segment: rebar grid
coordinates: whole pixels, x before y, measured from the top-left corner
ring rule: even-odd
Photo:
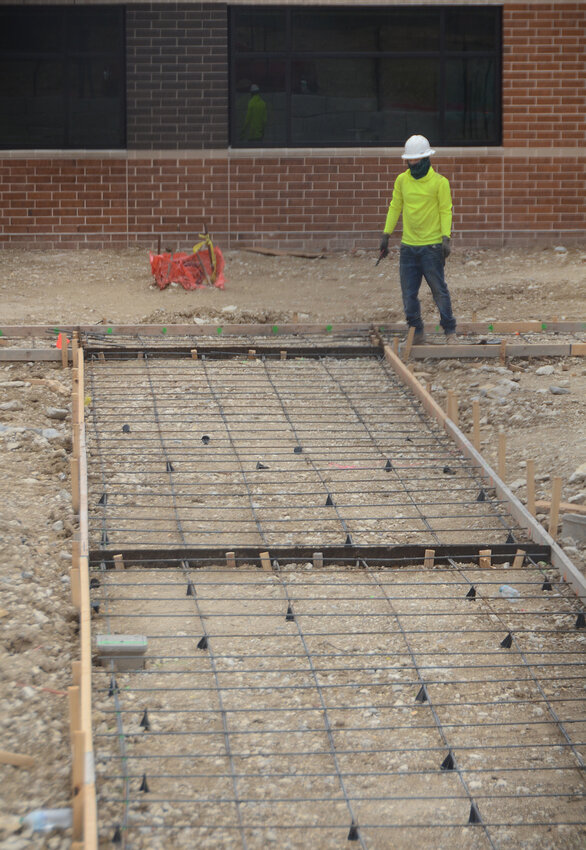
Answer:
[[[99,563],[93,569],[94,633],[107,623],[115,633],[144,633],[148,639],[147,669],[114,673],[96,666],[94,675],[95,743],[101,838],[119,837],[124,847],[211,846],[261,848],[272,846],[335,848],[352,838],[367,848],[407,847],[423,836],[436,847],[580,847],[584,836],[583,795],[586,718],[583,699],[585,631],[578,626],[579,606],[566,585],[557,581],[540,567],[479,569],[471,563],[436,569],[382,569],[363,561],[360,566],[316,568],[279,564],[270,572],[244,564],[235,570],[182,561],[174,567],[134,566],[114,571]],[[505,582],[521,589],[519,602],[500,598],[497,587]]]
[[[180,547],[231,549],[233,545],[265,547],[281,546],[454,545],[465,542],[482,546],[527,541],[500,501],[490,497],[473,465],[457,450],[443,431],[423,415],[412,397],[385,364],[377,359],[268,361],[251,360],[167,362],[147,357],[137,361],[92,362],[87,383],[91,401],[89,437],[90,546],[107,550],[134,548],[166,549]]]

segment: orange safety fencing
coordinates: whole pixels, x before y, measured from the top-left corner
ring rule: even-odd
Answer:
[[[225,279],[223,273],[225,263],[222,253],[219,248],[214,248],[216,268],[214,273],[210,256],[209,249],[204,248],[195,253],[189,254],[181,252],[157,254],[150,252],[150,261],[152,273],[159,288],[164,289],[172,283],[180,284],[185,290],[192,290],[212,285],[223,290],[225,286]]]

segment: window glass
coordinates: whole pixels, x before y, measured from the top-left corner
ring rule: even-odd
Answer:
[[[63,49],[64,30],[63,25],[63,19],[54,9],[8,8],[0,8],[0,54],[12,53],[53,52]]]
[[[380,15],[364,13],[357,15],[354,10],[327,10],[319,12],[313,11],[294,12],[292,16],[292,49],[296,51],[331,52],[354,51],[372,51],[377,49],[377,40],[380,23]]]
[[[456,59],[447,61],[446,72],[446,96],[445,131],[447,139],[456,142],[460,139],[465,138],[470,141],[481,141],[487,138],[493,138],[496,131],[496,113],[494,93],[495,72],[494,61],[489,59],[480,59],[468,60]]]
[[[394,9],[385,14],[380,30],[380,36],[379,49],[385,51],[394,51],[399,52],[415,50],[419,52],[440,50],[440,10],[405,9]]]
[[[20,7],[0,7],[0,43],[5,47],[0,53],[0,105],[3,117],[0,127],[0,148],[115,148],[124,146],[125,137],[124,16],[120,7],[92,7],[88,8],[57,6],[51,8],[27,7],[26,12]]]
[[[234,35],[234,46],[237,51],[246,52],[265,52],[286,49],[286,17],[284,12],[260,11],[255,12],[243,11],[238,17]]]
[[[459,9],[447,10],[445,30],[446,48],[451,51],[494,50],[495,46],[495,19],[493,11],[489,9],[478,8],[465,10]]]
[[[273,8],[232,6],[230,32],[235,33],[231,63],[231,144],[246,145],[239,129],[249,89],[254,82],[268,95],[278,92],[279,105],[271,144],[284,137],[284,145],[402,145],[408,136],[415,133],[429,136],[435,144],[498,144],[500,140],[500,33],[501,9],[496,6],[409,6],[399,7],[290,7]],[[267,135],[255,144],[269,144]]]

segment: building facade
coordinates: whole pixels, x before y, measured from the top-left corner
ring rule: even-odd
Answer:
[[[491,2],[479,3],[262,3],[169,2],[42,4],[0,3],[2,121],[0,127],[0,243],[4,247],[153,247],[160,236],[165,244],[188,246],[205,225],[221,247],[252,246],[314,250],[377,246],[406,136],[422,131],[437,150],[433,166],[450,179],[454,201],[454,239],[468,245],[583,243],[585,238],[586,154],[586,2]],[[257,111],[255,135],[245,117],[256,88],[266,113]]]

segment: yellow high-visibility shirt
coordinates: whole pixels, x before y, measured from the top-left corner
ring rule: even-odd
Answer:
[[[449,181],[444,177],[438,174],[430,167],[428,173],[417,181],[408,170],[400,174],[396,179],[384,229],[384,233],[392,233],[402,213],[403,226],[402,243],[413,246],[420,246],[440,243],[443,236],[450,237],[452,218],[452,202]]]

